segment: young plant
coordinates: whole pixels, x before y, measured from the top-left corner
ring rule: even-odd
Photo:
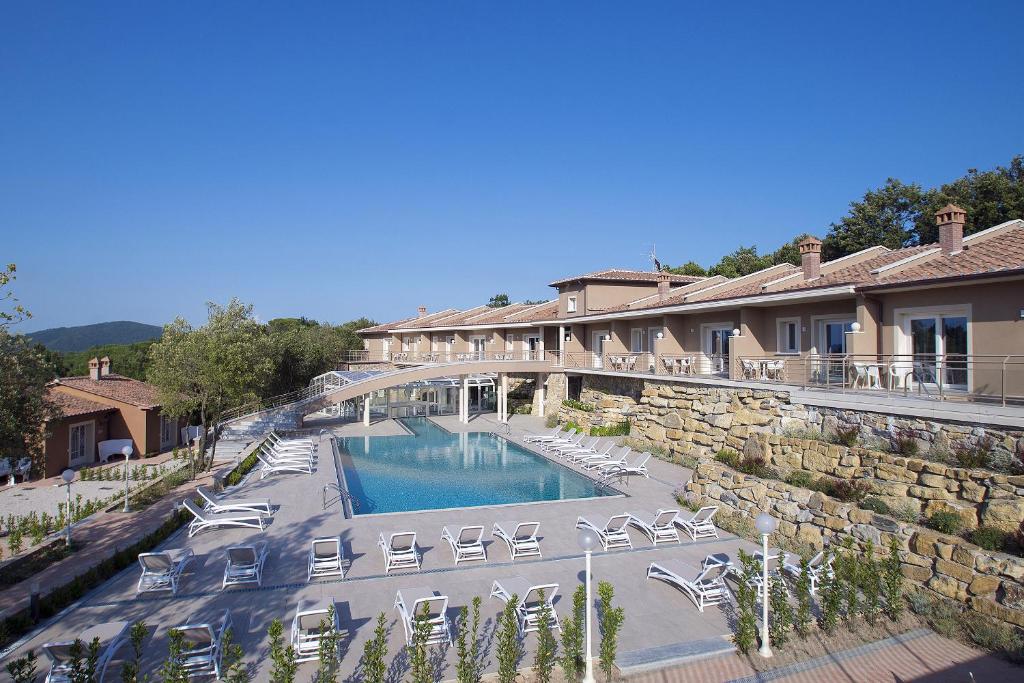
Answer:
[[[833,570],[824,573],[818,587],[819,603],[821,615],[820,621],[822,629],[828,634],[834,633],[837,625],[840,608],[843,599],[842,588],[839,578],[840,569],[836,566],[838,562],[832,561]],[[833,555],[831,548],[825,548],[824,566],[829,566],[829,562]]]
[[[171,629],[168,633],[169,640],[168,649],[168,656],[161,667],[160,672],[160,677],[163,683],[188,683],[189,675],[184,665],[184,635],[179,629]],[[85,679],[90,681],[93,679]]]
[[[222,645],[222,674],[221,679],[227,683],[249,683],[250,679],[249,671],[243,660],[243,651],[240,645],[234,642],[232,630],[228,629],[225,633]]]
[[[274,619],[268,629],[268,635],[270,639],[270,656],[272,663],[270,678],[272,683],[294,683],[298,666],[295,650],[291,645],[285,645],[283,624],[280,620]]]
[[[757,575],[759,563],[749,554],[740,548],[739,555],[741,566],[741,574],[738,583],[736,596],[738,613],[734,641],[741,653],[746,654],[754,647],[757,635],[756,606],[756,590],[753,585],[754,579]]]
[[[121,677],[123,683],[138,683],[144,641],[148,634],[148,628],[144,621],[136,621],[132,626],[129,632],[129,640],[132,651],[132,659],[126,660],[122,666]]]
[[[895,536],[890,539],[889,554],[883,562],[882,571],[882,590],[884,594],[885,610],[890,619],[896,620],[904,609],[903,590],[903,579],[899,554],[899,543]]]
[[[335,618],[335,609],[332,604],[328,609],[327,617],[321,620],[319,627],[320,638],[318,650],[318,668],[314,677],[315,683],[332,683],[336,681],[338,669],[338,656],[339,634],[334,628]]]
[[[523,647],[518,635],[518,620],[515,607],[518,603],[518,596],[513,594],[500,615],[498,621],[497,644],[498,678],[500,683],[514,683],[517,677],[517,670],[518,664],[523,654]]]
[[[861,588],[863,592],[863,613],[868,624],[874,625],[880,610],[881,577],[878,562],[875,555],[873,542],[869,540],[866,545],[864,562],[860,570]]]
[[[848,622],[852,622],[861,610],[859,590],[861,567],[857,557],[853,554],[852,538],[848,537],[843,542],[844,552],[842,556],[840,565],[842,582],[844,590],[845,608],[845,618]]]
[[[581,584],[575,590],[573,596],[573,610],[571,616],[562,621],[562,655],[560,662],[565,681],[571,683],[580,677],[584,669],[584,634],[585,612],[587,608],[585,586]]]
[[[769,603],[772,616],[769,622],[770,637],[772,644],[781,649],[788,640],[789,632],[792,627],[794,615],[790,605],[788,593],[781,577],[774,577],[770,579],[769,598]]]
[[[429,617],[429,606],[425,604],[421,613],[415,616],[410,658],[410,672],[412,683],[434,683],[434,672],[428,649],[428,642],[432,629]]]
[[[30,650],[26,655],[7,664],[6,669],[13,683],[31,683],[36,680],[37,657],[34,651]]]
[[[551,630],[552,612],[549,604],[545,599],[543,591],[539,591],[539,595],[542,605],[540,610],[537,634],[537,646],[533,666],[534,677],[537,683],[550,683],[556,661],[557,641]]]
[[[456,643],[458,659],[456,666],[457,683],[477,683],[481,680],[482,672],[482,665],[479,648],[479,631],[481,598],[474,597],[470,608],[464,607],[460,618],[460,625]]]
[[[624,609],[620,607],[613,607],[614,588],[611,583],[603,581],[598,584],[598,593],[600,601],[599,627],[601,634],[601,641],[599,649],[599,657],[600,667],[607,681],[613,680],[617,650],[618,634],[624,621]]]
[[[800,567],[800,573],[795,586],[797,606],[794,622],[795,630],[801,638],[805,638],[809,635],[811,625],[813,620],[812,611],[811,580],[809,562],[806,558],[801,558]]]
[[[384,683],[387,672],[387,667],[385,662],[387,653],[387,631],[386,624],[387,618],[385,613],[379,613],[377,620],[374,637],[365,642],[362,665],[363,680],[367,683]]]

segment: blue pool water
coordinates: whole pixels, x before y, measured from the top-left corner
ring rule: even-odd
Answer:
[[[512,442],[491,433],[453,434],[424,418],[410,418],[400,421],[416,436],[348,437],[338,439],[343,468],[349,491],[357,502],[355,514],[369,514],[583,498],[617,494],[571,470],[532,453]]]

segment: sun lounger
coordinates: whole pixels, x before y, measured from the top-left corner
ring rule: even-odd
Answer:
[[[537,434],[533,433],[528,433],[523,435],[523,440],[529,442],[552,439],[556,438],[562,430],[561,426],[556,426],[546,433]]]
[[[572,453],[584,452],[585,453],[593,453],[595,445],[600,441],[600,437],[587,437],[583,439],[576,445],[563,445],[550,449],[560,457],[565,457]]]
[[[267,460],[284,462],[291,461],[302,463],[308,463],[311,465],[315,463],[315,459],[311,450],[292,451],[288,450],[277,450],[270,448],[263,444],[259,449],[259,453],[263,455]]]
[[[522,557],[534,556],[541,557],[541,552],[537,535],[539,528],[539,522],[495,522],[492,529],[492,535],[496,538],[502,540],[506,543],[512,560]]]
[[[825,557],[825,551],[820,551],[808,562],[808,570],[811,583],[810,592],[815,595],[818,586],[832,571],[832,565],[833,557],[830,553],[826,562]],[[784,571],[796,579],[800,578],[801,570],[799,556],[795,555],[784,555],[782,567]]]
[[[261,472],[261,479],[265,478],[268,474],[287,472],[303,473],[312,475],[313,472],[311,463],[307,460],[269,460],[263,453],[257,453],[257,456],[263,465]]]
[[[603,450],[592,449],[588,451],[583,451],[573,452],[567,455],[567,459],[574,463],[581,464],[591,460],[607,460],[613,458],[612,451],[620,447],[611,442],[606,445]]]
[[[724,579],[729,566],[716,563],[710,564],[699,570],[679,560],[668,559],[649,565],[647,578],[661,580],[682,590],[691,597],[699,611],[703,612],[705,606],[717,604],[728,599],[730,595]]]
[[[447,618],[448,596],[436,595],[434,591],[428,589],[414,588],[402,589],[397,592],[394,606],[398,611],[405,632],[407,645],[411,645],[415,631],[415,619],[426,617],[430,625],[430,632],[426,640],[427,644],[443,643],[452,644],[449,623]]]
[[[414,568],[420,570],[420,556],[416,542],[416,532],[399,532],[391,534],[387,540],[382,532],[379,537],[378,546],[384,555],[385,563],[385,570],[387,575],[393,569]]]
[[[312,540],[308,559],[307,582],[315,577],[330,576],[340,576],[344,577],[342,544],[338,536],[317,538]]]
[[[630,514],[629,524],[644,533],[655,546],[659,543],[679,543],[680,539],[674,521],[679,511],[675,509],[660,509],[655,512],[640,510]]]
[[[262,572],[267,556],[267,544],[263,540],[255,543],[231,546],[226,549],[227,561],[222,582],[222,589],[229,585],[251,583],[262,584]]]
[[[333,598],[327,598],[319,601],[302,600],[298,603],[292,623],[291,634],[291,645],[295,652],[297,661],[301,662],[315,660],[320,658],[320,640],[332,629],[336,634],[340,629],[340,619],[336,608],[336,604]],[[328,618],[332,607],[334,607],[332,620]],[[333,655],[337,657],[337,651]]]
[[[632,452],[630,447],[622,446],[616,455],[606,458],[588,458],[579,463],[584,469],[595,470],[614,465],[622,465],[626,464],[628,455]]]
[[[229,610],[225,609],[213,620],[207,620],[197,615],[191,615],[184,625],[175,628],[182,633],[184,640],[184,647],[182,664],[191,677],[212,675],[216,679],[220,679],[224,635],[231,626],[231,618]]]
[[[137,587],[137,593],[156,591],[171,590],[172,594],[176,594],[180,577],[185,568],[194,557],[194,552],[189,548],[183,548],[158,552],[142,553],[138,555],[138,560],[142,570]]]
[[[636,459],[632,462],[615,463],[606,465],[601,468],[602,474],[606,476],[623,476],[633,474],[639,474],[649,479],[649,473],[645,463],[652,457],[650,453],[643,452],[637,455]]]
[[[680,515],[676,517],[675,523],[686,531],[695,542],[698,538],[711,537],[718,538],[718,532],[712,521],[717,511],[717,506],[708,506],[701,508],[689,518],[685,518]]]
[[[550,451],[555,451],[559,448],[564,447],[578,447],[587,436],[584,432],[578,432],[569,439],[549,442],[544,442],[540,444],[541,448]]]
[[[271,507],[269,499],[261,500],[226,499],[217,497],[214,493],[203,486],[199,486],[196,490],[205,501],[204,510],[215,512],[234,512],[238,511],[253,512],[269,515],[271,514]]]
[[[442,529],[441,539],[448,542],[452,550],[456,566],[461,561],[481,560],[486,561],[486,553],[482,541],[484,527],[479,525],[458,527],[454,525],[446,526]],[[458,528],[458,532],[453,534],[450,530]]]
[[[194,518],[189,527],[189,537],[193,536],[200,531],[207,528],[232,527],[244,527],[257,528],[262,531],[265,527],[263,514],[248,512],[233,512],[217,513],[204,511],[188,498],[183,503],[184,507],[192,513]]]
[[[534,443],[538,443],[542,445],[545,443],[562,442],[567,442],[577,434],[578,430],[574,428],[564,430],[560,430],[551,436],[537,437],[530,440]]]
[[[769,582],[776,581],[780,581],[788,594],[788,587],[785,583],[782,573],[783,566],[786,562],[786,555],[781,549],[775,548],[769,548],[768,555],[768,566]],[[758,550],[753,553],[753,558],[756,564],[757,570],[749,581],[749,585],[757,590],[760,596],[763,583],[763,577],[762,562],[763,555],[762,551]],[[739,575],[735,568],[733,568],[733,574]]]
[[[527,579],[517,576],[495,580],[492,585],[491,596],[499,599],[506,604],[515,597],[516,601],[516,612],[520,634],[524,634],[538,630],[543,606],[546,603],[550,611],[550,627],[561,630],[558,618],[553,606],[554,598],[559,588],[559,584],[531,584]]]
[[[581,516],[577,518],[576,529],[588,529],[597,534],[605,550],[620,548],[633,548],[626,528],[631,517],[627,514],[613,515],[604,526],[597,526]]]
[[[296,437],[292,438],[284,437],[275,430],[272,430],[268,435],[268,439],[272,444],[285,447],[292,446],[303,446],[316,447],[317,443],[310,437]]]
[[[107,667],[121,646],[128,644],[129,621],[117,621],[99,624],[85,629],[70,641],[50,642],[42,645],[42,649],[50,663],[50,668],[46,678],[46,683],[70,683],[76,673],[73,669],[74,662],[71,653],[75,640],[81,641],[87,650],[93,640],[98,641],[99,647],[95,668],[95,683],[103,683]]]

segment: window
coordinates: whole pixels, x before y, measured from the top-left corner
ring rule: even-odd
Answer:
[[[634,328],[635,329],[631,329],[631,341],[630,350],[634,353],[640,353],[645,351],[647,330]]]
[[[575,313],[577,310],[577,297],[573,296],[569,296],[567,302],[567,313]]]
[[[160,420],[160,436],[161,450],[171,447],[176,445],[175,433],[177,425],[177,420],[161,415]]]
[[[800,349],[800,333],[801,331],[799,318],[791,318],[777,320],[777,351],[780,353],[799,353]]]

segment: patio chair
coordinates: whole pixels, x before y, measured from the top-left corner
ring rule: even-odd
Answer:
[[[391,534],[387,540],[382,532],[379,537],[378,546],[384,555],[386,575],[393,569],[400,569],[411,568],[420,569],[420,556],[416,542],[416,532],[398,532]]]
[[[647,578],[661,580],[680,589],[690,596],[700,612],[704,611],[705,606],[718,604],[729,599],[730,594],[725,582],[725,576],[728,571],[728,565],[715,563],[709,564],[699,570],[679,560],[667,559],[650,565],[647,572]]]
[[[567,457],[572,463],[581,464],[593,460],[608,460],[613,459],[611,453],[614,449],[619,448],[614,442],[609,442],[604,449],[600,451],[593,449],[586,451],[573,452],[568,454]]]
[[[70,683],[77,674],[73,666],[75,662],[70,654],[76,640],[88,646],[96,640],[99,646],[95,669],[95,683],[103,683],[107,667],[120,647],[128,643],[128,634],[131,624],[126,620],[99,624],[85,629],[69,641],[46,642],[41,648],[50,663],[50,668],[44,683]]]
[[[257,453],[257,458],[262,462],[261,474],[260,478],[262,479],[271,474],[286,472],[305,473],[311,475],[313,474],[312,464],[307,460],[303,461],[293,460],[270,460],[261,453]]]
[[[649,479],[649,473],[646,464],[652,456],[650,453],[644,452],[637,455],[636,459],[631,463],[627,462],[606,464],[601,467],[601,473],[606,476],[613,476],[618,475],[623,476],[637,474]]]
[[[808,571],[811,583],[810,588],[811,594],[815,594],[818,586],[833,570],[832,564],[834,556],[830,554],[826,563],[824,550],[817,553],[808,563]],[[791,562],[790,558],[795,556],[785,555],[783,556],[782,570],[786,573],[790,574],[794,579],[798,579],[801,574],[801,568],[799,560]]]
[[[701,508],[689,518],[685,518],[677,515],[674,523],[681,527],[690,535],[691,539],[695,541],[699,538],[710,537],[718,538],[718,532],[712,521],[714,516],[717,512],[717,506],[709,506]]]
[[[261,500],[227,499],[219,498],[204,486],[198,486],[196,490],[205,501],[204,510],[212,512],[253,512],[268,515],[272,514],[269,499]]]
[[[689,356],[678,359],[680,374],[690,375],[694,374],[694,358]]]
[[[601,541],[604,550],[619,548],[633,548],[626,528],[631,516],[627,514],[621,514],[610,517],[607,523],[600,527],[590,522],[582,516],[578,517],[576,529],[588,529],[596,533]]]
[[[537,434],[533,433],[527,433],[523,435],[523,441],[532,442],[540,440],[545,440],[557,438],[557,435],[561,432],[562,428],[561,426],[556,426],[546,433]]]
[[[588,458],[580,463],[584,469],[594,470],[613,465],[625,465],[627,461],[627,457],[632,451],[630,447],[626,446],[621,446],[617,455],[608,457],[603,459],[599,458]]]
[[[493,523],[492,534],[495,538],[502,540],[506,543],[512,560],[522,557],[537,556],[542,557],[537,534],[540,524],[539,522],[514,522],[505,521]]]
[[[262,586],[262,571],[268,554],[266,542],[260,541],[256,543],[230,546],[226,550],[227,559],[222,582],[222,590],[229,585],[252,583]]]
[[[138,561],[142,569],[142,573],[137,584],[137,593],[169,590],[176,595],[181,574],[194,557],[194,551],[189,548],[181,548],[167,551],[143,553],[138,555]]]
[[[292,461],[302,463],[306,462],[313,464],[315,460],[312,450],[308,449],[300,450],[277,450],[264,444],[260,446],[259,452],[268,460],[286,462],[284,461]]]
[[[425,617],[430,625],[430,631],[426,640],[427,644],[445,643],[452,644],[449,622],[447,616],[448,596],[436,595],[434,591],[422,588],[410,588],[397,591],[394,607],[398,610],[405,634],[407,645],[412,645],[413,638],[416,628],[416,620]]]
[[[196,615],[189,616],[184,625],[175,628],[183,634],[184,646],[182,654],[182,664],[191,677],[212,675],[218,680],[221,675],[221,664],[223,653],[223,642],[225,634],[231,626],[230,610],[224,609],[215,620],[206,620]]]
[[[575,428],[564,429],[560,428],[554,435],[548,436],[541,436],[530,439],[531,442],[541,444],[548,443],[552,443],[560,441],[568,441],[579,431]]]
[[[336,633],[340,631],[340,620],[334,599],[329,597],[319,601],[300,600],[297,606],[291,629],[291,645],[296,655],[296,661],[300,662],[316,660],[320,658],[320,640],[331,630]],[[328,619],[333,607],[333,620]],[[321,628],[326,621],[327,630]],[[337,658],[337,651],[333,654]]]
[[[193,501],[186,499],[183,503],[184,507],[192,513],[194,518],[189,527],[189,537],[193,536],[204,529],[226,527],[242,527],[257,528],[262,531],[265,527],[263,514],[248,512],[231,512],[217,513],[205,511],[198,507]]]
[[[344,578],[342,543],[339,536],[316,538],[312,540],[308,558],[307,581],[315,577],[330,576],[340,576]]]
[[[599,441],[600,437],[595,436],[584,438],[576,444],[572,445],[562,445],[550,449],[560,457],[564,457],[572,453],[582,452],[589,453],[593,452],[593,449]]]
[[[294,438],[285,437],[275,430],[271,430],[268,434],[268,439],[274,444],[280,447],[303,447],[307,446],[315,448],[317,444],[311,437],[292,437]]]
[[[539,630],[541,613],[545,602],[550,610],[550,627],[560,630],[560,624],[553,606],[554,598],[559,588],[559,584],[542,584],[536,585],[519,576],[515,576],[494,580],[490,596],[498,599],[507,604],[515,597],[516,603],[516,613],[520,635]]]
[[[775,360],[764,363],[764,370],[765,378],[780,381],[784,380],[785,370],[785,361],[781,360]]]
[[[486,553],[482,541],[482,537],[484,529],[483,525],[461,526],[457,534],[453,534],[446,525],[442,530],[441,539],[448,542],[452,550],[456,566],[461,561],[486,560]],[[456,529],[453,524],[450,529]]]
[[[561,441],[545,442],[540,444],[543,449],[556,452],[559,447],[578,447],[587,436],[583,431],[575,433],[569,440]]]
[[[647,536],[655,546],[659,543],[679,543],[680,539],[674,521],[680,510],[675,509],[658,509],[656,513],[645,510],[641,510],[629,515],[629,523]]]

